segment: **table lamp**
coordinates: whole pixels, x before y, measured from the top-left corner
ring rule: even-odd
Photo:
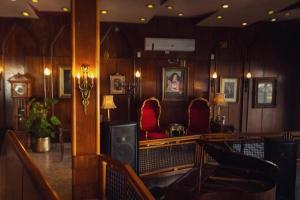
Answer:
[[[103,98],[103,100],[101,108],[103,109],[107,109],[108,113],[108,115],[107,120],[110,121],[110,109],[114,109],[117,108],[113,100],[113,95],[104,95]]]
[[[213,105],[217,106],[217,120],[220,120],[220,110],[221,106],[225,106],[228,104],[225,101],[225,94],[223,93],[216,93],[216,94],[213,100]]]

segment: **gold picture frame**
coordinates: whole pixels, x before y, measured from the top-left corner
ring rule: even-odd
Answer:
[[[58,90],[59,88],[58,94],[59,92],[59,98],[71,98],[72,94],[72,72],[71,67],[67,66],[59,66],[59,70],[58,74],[59,80],[59,85]]]
[[[124,86],[125,82],[125,76],[118,73],[117,73],[113,75],[110,75],[110,94],[125,94],[125,90]]]
[[[187,100],[188,94],[188,68],[184,67],[164,67],[162,70],[162,100],[167,101],[182,101]]]

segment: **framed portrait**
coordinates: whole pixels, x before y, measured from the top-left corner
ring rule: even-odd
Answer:
[[[123,87],[125,83],[125,76],[118,73],[117,73],[113,75],[110,75],[110,93],[113,94],[125,94],[125,88]]]
[[[59,88],[58,86],[59,91],[58,91],[60,99],[61,98],[71,98],[72,90],[72,78],[71,67],[65,66],[60,66],[59,69]]]
[[[255,78],[253,84],[254,84],[253,87],[253,107],[256,108],[271,108],[276,106],[276,86],[277,82],[276,78]]]
[[[179,67],[164,67],[162,73],[162,100],[173,101],[179,101],[186,100],[187,96],[188,86],[188,70],[187,68]]]
[[[231,78],[221,77],[220,84],[220,93],[224,93],[225,97],[225,102],[230,103],[236,103],[238,102],[239,88],[239,78]]]

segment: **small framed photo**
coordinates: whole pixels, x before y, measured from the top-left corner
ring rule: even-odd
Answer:
[[[59,88],[58,86],[59,91],[58,91],[60,99],[61,98],[71,98],[72,90],[72,74],[71,67],[65,66],[60,66],[59,69]]]
[[[188,83],[188,69],[184,67],[164,67],[162,73],[162,98],[163,100],[172,101],[180,101],[185,100],[187,99]]]
[[[271,108],[276,106],[276,87],[277,82],[276,78],[255,78],[253,84],[254,84],[253,87],[253,107],[256,108]]]
[[[125,90],[124,86],[125,82],[125,76],[118,73],[117,73],[113,75],[110,75],[110,93],[113,94],[125,94]]]
[[[221,77],[220,84],[220,93],[224,93],[225,97],[225,102],[230,103],[236,103],[238,102],[239,88],[239,78],[231,78]]]

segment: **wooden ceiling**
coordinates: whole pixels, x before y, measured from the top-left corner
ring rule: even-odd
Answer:
[[[143,23],[149,22],[153,17],[158,16],[193,18],[197,26],[232,27],[239,27],[245,22],[249,25],[261,21],[269,21],[274,18],[278,21],[290,20],[300,18],[300,0],[240,0],[189,0],[101,0],[100,4],[101,10],[108,10],[107,14],[101,16],[101,21],[110,22]],[[29,18],[38,18],[40,12],[64,12],[62,8],[68,8],[70,11],[70,0],[35,0],[39,2],[33,2],[33,0],[0,0],[0,17],[9,17],[26,18],[22,14],[23,10],[29,13]],[[153,9],[150,9],[145,6],[150,3],[154,5]],[[226,9],[221,7],[226,4],[230,7]],[[272,15],[267,13],[271,10],[275,12]],[[167,6],[172,6],[173,9],[168,9]],[[178,16],[178,13],[183,13],[183,16]],[[223,19],[217,19],[217,16],[221,16]],[[146,19],[143,21],[139,20],[142,18]]]

